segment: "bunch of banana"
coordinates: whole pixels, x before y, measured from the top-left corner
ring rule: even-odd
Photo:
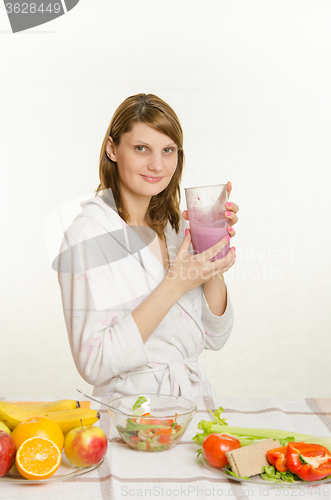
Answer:
[[[11,432],[9,428],[2,422],[0,420],[0,431],[4,431],[8,433],[9,434],[11,434]]]
[[[68,410],[75,409],[80,407],[79,401],[66,399],[55,401],[36,403],[14,403],[16,407],[23,409],[27,409],[33,411],[43,411],[41,412],[47,411],[51,412]]]
[[[77,407],[76,401],[71,402],[71,408],[63,409],[63,405],[69,405],[68,400],[61,401],[63,402],[46,403],[23,405],[25,404],[18,405],[6,402],[0,401],[0,421],[4,423],[8,428],[12,430],[21,422],[31,417],[40,416],[47,417],[57,422],[61,428],[64,434],[66,434],[71,430],[82,425],[86,426],[90,426],[97,422],[100,417],[99,411],[86,408],[81,408]],[[58,410],[59,406],[63,410]]]

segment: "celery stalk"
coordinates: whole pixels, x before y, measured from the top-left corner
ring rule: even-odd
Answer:
[[[249,444],[257,440],[271,438],[279,440],[289,440],[298,442],[302,441],[308,443],[312,443],[321,445],[328,449],[331,453],[331,437],[323,437],[275,429],[235,427],[227,425],[224,419],[220,419],[220,415],[224,409],[220,408],[214,414],[211,412],[214,418],[214,421],[209,421],[203,420],[199,422],[198,429],[202,430],[202,433],[197,433],[193,440],[197,445],[201,446],[205,438],[212,433],[217,433],[230,434],[240,440],[242,446]]]
[[[197,445],[202,445],[204,439],[211,433],[221,433],[230,434],[240,440],[242,446],[246,444],[251,444],[254,440],[271,438],[279,440],[283,440],[289,437],[293,437],[293,441],[299,442],[300,441],[322,445],[331,452],[331,437],[322,437],[298,433],[290,432],[282,430],[258,428],[246,428],[218,425],[220,424],[216,424],[209,426],[208,431],[209,432],[199,433],[192,439]],[[245,440],[249,441],[246,443],[241,441]]]

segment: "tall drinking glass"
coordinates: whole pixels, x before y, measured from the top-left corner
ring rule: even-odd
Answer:
[[[212,246],[224,237],[228,235],[228,221],[224,213],[226,209],[225,204],[227,200],[227,194],[226,183],[220,185],[216,185],[185,188],[186,200],[192,241],[193,249],[195,254],[201,253]],[[224,257],[228,252],[230,248],[229,242],[220,253],[210,260],[213,261]]]

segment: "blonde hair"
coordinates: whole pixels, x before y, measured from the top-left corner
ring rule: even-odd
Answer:
[[[106,147],[109,137],[112,137],[114,144],[118,145],[123,134],[130,131],[136,123],[143,122],[171,138],[177,144],[178,157],[177,166],[169,184],[163,191],[151,198],[147,213],[152,227],[162,239],[167,221],[178,234],[180,217],[180,184],[184,162],[183,139],[183,132],[177,115],[169,105],[154,94],[137,94],[124,100],[116,110],[112,118],[101,147],[99,166],[99,173],[100,183],[95,193],[96,195],[103,189],[106,193],[110,188],[118,213],[125,222],[130,218],[125,205],[125,200],[121,197],[119,177],[116,162],[111,161],[106,152]],[[102,199],[111,206],[111,199],[106,194]]]

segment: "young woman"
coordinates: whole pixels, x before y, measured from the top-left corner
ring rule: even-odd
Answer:
[[[218,350],[225,344],[232,330],[233,312],[223,275],[235,263],[235,247],[231,248],[225,258],[210,262],[236,233],[232,227],[237,221],[238,206],[231,202],[227,203],[230,234],[202,254],[193,255],[187,212],[180,213],[180,183],[184,160],[182,128],[172,107],[153,94],[139,94],[126,99],[115,112],[102,145],[100,157],[100,184],[93,198],[81,204],[83,210],[73,222],[66,232],[59,257],[58,273],[65,319],[74,361],[81,376],[94,387],[93,394],[110,398],[126,394],[165,394],[189,396],[216,395],[197,359],[204,348]],[[231,182],[227,186],[230,195]]]

